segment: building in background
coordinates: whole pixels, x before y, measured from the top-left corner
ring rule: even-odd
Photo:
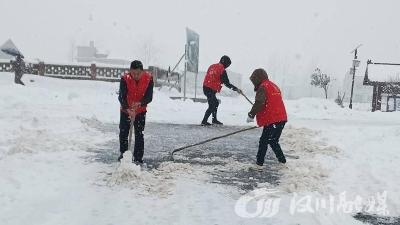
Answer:
[[[130,62],[127,60],[122,59],[108,58],[108,54],[106,53],[100,53],[97,49],[94,44],[94,41],[90,41],[90,42],[89,46],[77,46],[77,53],[75,58],[77,62],[92,63],[92,62],[97,63],[103,64],[120,65],[128,65]]]
[[[371,102],[372,96],[372,87],[368,86],[364,86],[363,83],[364,77],[363,72],[361,69],[356,71],[356,75],[354,79],[353,99],[351,100],[355,103],[367,103]],[[342,89],[342,93],[345,93],[345,96],[344,101],[349,103],[350,99],[351,91],[352,79],[353,75],[351,71],[349,70],[346,74],[344,79],[343,82]]]
[[[370,95],[372,95],[371,105],[372,107],[372,111],[380,110],[381,111],[400,111],[400,64],[390,63],[379,63],[368,60],[364,78],[363,81],[363,85],[369,86],[370,90]]]

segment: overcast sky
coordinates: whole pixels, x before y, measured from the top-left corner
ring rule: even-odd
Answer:
[[[274,76],[286,76],[288,81],[293,77],[300,78],[309,75],[316,66],[320,67],[325,72],[334,76],[343,76],[351,65],[352,56],[349,52],[359,44],[363,44],[358,53],[363,65],[368,58],[380,61],[400,63],[400,1],[396,0],[301,0],[281,0],[277,1],[267,0],[158,0],[127,1],[117,0],[110,1],[100,0],[37,0],[33,1],[9,0],[0,0],[0,43],[11,38],[28,58],[39,58],[45,61],[69,61],[71,57],[71,46],[86,44],[92,39],[100,51],[108,51],[112,57],[129,59],[141,58],[141,47],[145,43],[150,43],[156,49],[154,63],[163,66],[174,65],[184,50],[186,26],[200,33],[200,69],[204,70],[212,63],[216,62],[224,54],[230,55],[233,63],[230,69],[248,76],[256,67],[263,67]]]

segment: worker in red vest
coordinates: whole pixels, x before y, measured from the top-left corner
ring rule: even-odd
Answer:
[[[268,75],[266,71],[260,68],[255,70],[250,77],[250,79],[254,86],[256,91],[255,102],[252,108],[248,114],[247,122],[253,122],[255,116],[258,127],[263,127],[263,131],[259,141],[259,147],[257,155],[257,161],[256,163],[261,170],[263,165],[268,146],[269,144],[280,163],[286,163],[286,159],[282,151],[279,141],[282,131],[287,121],[287,116],[281,93],[281,92],[277,85],[268,79]]]
[[[241,90],[235,86],[231,84],[228,77],[225,69],[229,67],[231,63],[231,59],[225,55],[221,57],[221,58],[219,63],[211,65],[208,70],[203,83],[203,91],[207,98],[208,104],[208,108],[205,113],[204,117],[200,125],[206,126],[211,125],[208,121],[209,116],[212,114],[212,123],[218,125],[223,125],[217,118],[217,110],[219,105],[219,101],[216,97],[216,93],[221,91],[222,84],[236,92],[241,93]]]
[[[118,158],[119,162],[123,157],[123,153],[128,150],[128,139],[131,120],[134,120],[134,127],[135,141],[132,161],[137,164],[143,164],[144,144],[144,139],[143,132],[145,127],[146,111],[147,113],[146,106],[152,101],[153,95],[153,89],[154,83],[151,74],[143,70],[143,65],[140,61],[136,60],[131,63],[129,72],[123,75],[120,82],[119,96],[118,98],[121,106],[120,113],[120,122],[119,126],[120,132],[119,136],[120,146],[120,155]]]

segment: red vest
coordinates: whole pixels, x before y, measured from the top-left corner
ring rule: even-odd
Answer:
[[[143,71],[143,73],[141,77],[138,81],[134,80],[130,74],[128,73],[124,74],[121,78],[125,80],[127,87],[127,94],[126,98],[127,98],[128,107],[130,108],[134,105],[132,104],[135,103],[140,102],[144,96],[152,77],[150,73]],[[148,106],[141,106],[136,109],[136,114],[142,113],[147,111],[146,108]]]
[[[268,80],[265,80],[261,83],[259,88],[264,88],[266,96],[266,101],[262,110],[256,114],[256,118],[258,126],[267,126],[276,123],[280,122],[287,121],[287,116],[284,104],[282,99],[281,92],[277,85],[272,82]]]
[[[221,83],[221,76],[223,73],[225,69],[223,65],[224,64],[218,63],[216,64],[214,64],[209,67],[203,83],[203,87],[204,86],[208,87],[217,92],[220,92],[222,87]]]

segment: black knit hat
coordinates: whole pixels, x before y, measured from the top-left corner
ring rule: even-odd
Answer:
[[[135,60],[131,62],[130,69],[139,69],[143,70],[143,66],[142,62],[138,60]]]
[[[225,68],[229,67],[231,65],[231,61],[229,57],[225,55],[221,57],[220,62],[220,63],[224,65]]]

